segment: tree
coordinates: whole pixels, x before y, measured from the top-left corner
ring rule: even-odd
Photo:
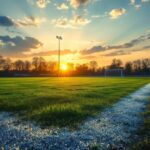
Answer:
[[[29,61],[25,61],[24,64],[24,70],[26,71],[30,71],[31,66],[31,62]]]
[[[8,71],[10,71],[12,68],[12,63],[11,59],[7,58],[7,60],[6,58],[3,64],[3,70]]]
[[[139,72],[141,71],[142,67],[142,65],[141,60],[137,60],[133,61],[133,68],[134,72],[140,73]]]
[[[41,72],[42,71],[46,71],[47,67],[47,64],[44,58],[42,57],[34,57],[32,61],[32,65],[33,65],[35,70]]]
[[[121,67],[123,63],[122,62],[120,59],[113,59],[111,65],[108,67],[111,69],[116,69]]]
[[[88,65],[86,64],[80,64],[82,65],[78,64],[76,67],[76,73],[79,75],[86,75],[88,72]]]
[[[39,60],[38,69],[41,73],[41,71],[46,71],[47,67],[47,64],[44,58],[43,57],[39,57]]]
[[[93,72],[95,72],[98,66],[98,63],[95,61],[90,61],[89,66],[90,64],[90,70],[91,68]]]
[[[5,64],[5,60],[0,54],[0,70],[4,69],[3,68],[4,62]]]
[[[145,59],[143,60],[142,61],[142,69],[144,73],[148,73],[150,70],[150,59]]]
[[[33,57],[32,62],[33,67],[34,66],[35,71],[38,71],[38,67],[39,63],[38,62],[39,58],[37,57]]]
[[[125,65],[125,72],[127,75],[131,75],[132,71],[132,63],[131,62],[127,62]]]
[[[19,71],[23,71],[24,69],[24,62],[21,60],[17,60],[17,62],[16,60],[14,64],[15,66],[15,70]]]

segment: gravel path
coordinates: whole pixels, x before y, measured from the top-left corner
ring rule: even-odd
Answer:
[[[144,111],[148,97],[150,96],[150,83],[134,93],[122,99],[117,103],[110,108],[105,109],[101,114],[94,118],[89,119],[81,126],[79,130],[72,132],[66,129],[58,130],[60,129],[43,129],[29,122],[21,122],[16,119],[12,114],[4,112],[0,114],[0,147],[4,147],[7,150],[14,149],[18,148],[22,150],[28,149],[35,150],[33,149],[40,150],[87,150],[92,145],[96,145],[100,144],[102,149],[106,150],[115,147],[118,149],[125,149],[127,144],[129,144],[132,140],[136,138],[136,132],[142,124],[142,119],[140,113]]]

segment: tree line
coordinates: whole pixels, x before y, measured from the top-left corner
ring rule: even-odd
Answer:
[[[106,70],[111,69],[109,70],[122,69],[125,76],[149,76],[150,74],[150,58],[145,58],[147,59],[139,59],[134,61],[126,62],[124,65],[121,59],[113,59],[110,65],[103,67],[99,67],[97,61],[90,61],[89,63],[79,64],[67,63],[67,70],[65,71],[61,70],[60,73],[61,76],[104,76]],[[23,60],[19,59],[20,60],[13,61],[9,58],[5,58],[1,56],[0,57],[0,76],[57,76],[58,74],[58,66],[57,62],[50,61],[46,61],[43,57],[33,57],[31,61],[27,60]]]

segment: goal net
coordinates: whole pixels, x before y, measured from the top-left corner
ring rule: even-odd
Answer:
[[[118,76],[123,77],[124,76],[123,73],[123,69],[107,69],[106,68],[105,73],[106,78],[108,75],[108,77],[111,76],[109,77],[114,76]]]

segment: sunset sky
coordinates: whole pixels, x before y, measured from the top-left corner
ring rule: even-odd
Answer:
[[[55,35],[60,35],[64,38],[61,42],[61,62],[85,63],[94,60],[98,61],[99,65],[108,65],[113,58],[119,58],[124,61],[128,61],[145,58],[150,58],[150,0],[0,0],[0,55],[14,59],[30,59],[35,56],[41,56],[48,60],[53,61],[57,61],[57,56],[58,42]]]

